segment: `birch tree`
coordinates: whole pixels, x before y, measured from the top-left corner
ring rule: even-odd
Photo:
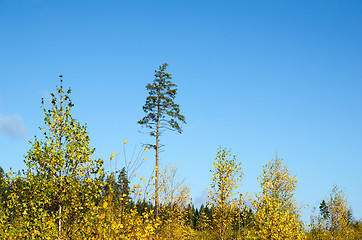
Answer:
[[[254,225],[249,235],[253,239],[267,240],[272,239],[304,239],[304,230],[302,222],[300,219],[300,210],[293,198],[296,187],[297,181],[296,177],[291,175],[291,174],[287,167],[282,164],[282,160],[277,156],[266,165],[265,165],[261,176],[258,180],[261,188],[261,193],[256,195],[256,198],[253,203],[253,207],[255,212]]]
[[[91,157],[95,150],[90,147],[86,126],[82,125],[73,118],[71,114],[71,109],[74,106],[70,98],[71,88],[64,92],[62,76],[60,76],[60,86],[56,88],[56,94],[51,93],[51,109],[46,109],[44,101],[42,99],[42,106],[44,114],[44,127],[39,128],[44,132],[44,138],[40,139],[36,137],[25,159],[28,169],[26,178],[33,193],[30,202],[33,204],[37,204],[37,208],[43,208],[51,214],[56,215],[58,232],[57,239],[62,239],[63,233],[67,234],[78,221],[81,221],[82,213],[86,212],[95,201],[98,191],[97,183],[98,177],[103,173],[102,166],[103,162],[100,160],[93,160]]]
[[[223,149],[219,149],[216,157],[213,164],[214,168],[212,171],[211,188],[209,191],[209,200],[208,205],[210,205],[212,209],[212,214],[214,227],[217,233],[217,238],[221,240],[227,239],[230,232],[233,220],[234,210],[236,210],[237,206],[238,205],[234,196],[235,191],[238,189],[241,183],[243,173],[241,171],[241,163],[236,163],[236,157],[230,155],[230,151]]]

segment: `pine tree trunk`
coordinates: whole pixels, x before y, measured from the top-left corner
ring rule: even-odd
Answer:
[[[156,139],[156,156],[155,173],[155,210],[155,216],[156,220],[158,218],[159,210],[159,199],[158,178],[158,171],[159,161],[158,163],[159,157],[159,116],[157,116],[157,122]],[[158,114],[159,112],[159,105],[158,107]]]

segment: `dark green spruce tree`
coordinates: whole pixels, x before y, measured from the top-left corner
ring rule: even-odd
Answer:
[[[174,101],[177,91],[177,85],[170,80],[172,79],[171,74],[166,72],[167,63],[163,63],[159,68],[159,70],[155,70],[155,77],[154,81],[146,86],[149,95],[146,99],[146,103],[142,108],[147,115],[137,122],[148,129],[151,136],[155,138],[155,145],[152,145],[156,151],[155,174],[155,217],[158,218],[159,206],[158,186],[159,160],[160,145],[159,141],[160,137],[165,130],[177,131],[182,134],[182,130],[178,122],[186,123],[185,117],[180,114],[180,109],[178,104],[174,103]]]
[[[329,217],[329,213],[328,208],[325,202],[325,200],[323,200],[320,205],[319,207],[321,216],[324,218],[322,219],[327,219]]]

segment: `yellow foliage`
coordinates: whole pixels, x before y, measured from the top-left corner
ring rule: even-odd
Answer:
[[[351,212],[348,206],[348,201],[346,197],[343,192],[336,186],[334,186],[330,195],[326,200],[325,205],[325,213],[311,218],[311,224],[312,228],[310,234],[310,238],[327,239],[341,240],[356,239],[355,236],[357,233],[356,228],[352,227],[353,220],[351,218]]]
[[[160,208],[159,219],[162,222],[158,231],[158,236],[162,239],[189,239],[193,234],[193,230],[188,226],[184,222],[185,215],[186,213],[185,209],[190,200],[189,193],[189,186],[184,186],[184,180],[178,181],[176,177],[177,175],[177,168],[171,167],[166,166],[159,174],[160,179],[158,187]]]
[[[265,166],[261,177],[259,181],[262,191],[261,193],[256,195],[256,199],[252,202],[255,215],[253,226],[247,231],[247,237],[253,239],[276,239],[304,239],[304,226],[300,219],[300,211],[293,198],[294,193],[297,181],[295,177],[290,175],[289,169],[282,165],[282,160],[277,157],[271,161]]]
[[[212,207],[213,222],[212,226],[218,239],[226,239],[230,237],[231,233],[231,228],[234,215],[234,211],[237,207],[237,203],[233,195],[238,188],[240,184],[243,174],[240,167],[241,163],[237,164],[235,156],[230,156],[230,151],[226,151],[225,149],[219,149],[217,156],[214,161],[214,169],[212,172],[213,176],[211,180],[211,190],[209,190],[209,200],[208,204]]]

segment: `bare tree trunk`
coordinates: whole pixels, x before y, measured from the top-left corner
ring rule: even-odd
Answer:
[[[158,172],[159,161],[158,163],[159,157],[159,125],[160,119],[159,121],[159,116],[157,116],[157,122],[156,139],[156,156],[155,173],[155,217],[157,220],[159,213],[159,197],[158,180],[158,176],[159,170]],[[159,105],[158,107],[158,113],[159,111]]]

